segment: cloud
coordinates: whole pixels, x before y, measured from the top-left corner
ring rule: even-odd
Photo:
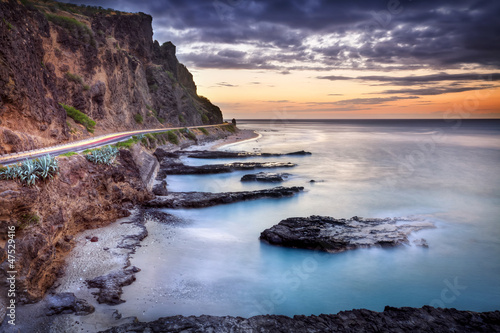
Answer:
[[[321,69],[352,69],[365,70],[426,69],[434,71],[475,67],[484,69],[500,68],[500,2],[479,0],[431,1],[419,1],[401,0],[397,2],[365,0],[352,1],[302,0],[224,0],[210,1],[194,0],[190,1],[172,0],[163,1],[107,0],[71,0],[72,3],[83,3],[133,12],[139,11],[152,14],[155,36],[161,43],[170,40],[178,46],[180,60],[190,66],[202,68],[246,68],[275,69],[279,71]],[[241,48],[250,50],[243,54]]]
[[[331,103],[334,105],[356,105],[354,104],[371,105],[384,104],[388,102],[399,101],[397,100],[417,99],[420,97],[416,96],[411,96],[405,97],[395,96],[391,96],[393,97],[371,98],[359,98],[342,100],[335,102]]]
[[[386,90],[379,93],[382,94],[398,94],[419,95],[438,95],[442,94],[462,92],[467,91],[488,89],[496,86],[485,86],[483,87],[434,87],[414,89],[396,89]]]
[[[228,87],[238,87],[238,85],[234,85],[227,82],[220,82],[216,84],[217,86]]]

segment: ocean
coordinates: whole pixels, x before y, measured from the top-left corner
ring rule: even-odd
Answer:
[[[262,314],[303,315],[331,313],[358,308],[382,311],[386,305],[418,307],[428,305],[478,311],[500,310],[500,120],[309,120],[238,120],[238,128],[257,130],[262,136],[258,139],[225,146],[222,150],[282,153],[305,150],[313,153],[307,156],[257,157],[240,161],[289,161],[297,164],[295,168],[278,169],[273,171],[291,173],[282,186],[305,186],[305,192],[290,198],[256,200],[201,209],[163,210],[181,218],[183,222],[173,225],[148,222],[149,235],[130,262],[142,270],[133,284],[124,288],[125,303],[115,306],[123,316],[138,316],[141,321],[172,315],[230,315],[247,317]],[[435,223],[436,228],[422,230],[411,235],[411,240],[423,238],[430,244],[428,248],[411,245],[393,248],[358,249],[335,254],[272,246],[258,240],[260,233],[286,217],[325,215],[337,218],[418,216]],[[167,176],[169,191],[235,191],[260,189],[276,185],[240,181],[241,176],[249,172],[240,171],[226,174]],[[193,165],[221,163],[221,160],[199,160],[186,158],[183,162]]]

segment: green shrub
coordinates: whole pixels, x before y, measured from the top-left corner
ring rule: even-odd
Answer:
[[[165,71],[169,77],[172,81],[175,81],[175,77],[174,77],[173,73],[167,70],[165,70]]]
[[[25,213],[19,216],[18,220],[19,222],[19,227],[20,229],[24,229],[30,226],[37,224],[39,224],[40,220],[40,218],[37,214],[30,212],[29,213]]]
[[[67,152],[59,155],[57,156],[68,157],[73,156],[79,154],[75,152]]]
[[[9,22],[4,19],[6,18],[3,18],[3,22],[6,24],[9,31],[13,29],[13,25]]]
[[[222,126],[223,129],[232,133],[235,133],[236,131],[236,127],[234,125],[230,124]]]
[[[139,124],[142,124],[143,122],[143,118],[141,114],[135,114],[134,117],[135,122]]]
[[[175,144],[179,144],[179,139],[177,135],[172,131],[167,131],[167,138],[170,143]]]
[[[165,119],[160,117],[156,117],[158,121],[162,124],[166,123],[165,122]]]
[[[205,135],[209,135],[209,133],[207,129],[203,128],[199,128],[200,131]]]
[[[181,114],[178,115],[178,120],[183,124],[185,123],[185,119],[183,115]]]
[[[89,44],[95,48],[96,44],[93,31],[85,24],[73,18],[68,17],[49,13],[45,13],[46,18],[55,24],[60,26],[69,31],[72,37],[81,41],[86,44]],[[60,3],[57,4],[60,5]]]
[[[96,122],[86,115],[80,111],[71,106],[70,106],[60,103],[60,104],[65,110],[68,116],[72,118],[75,122],[79,123],[85,126],[88,132],[93,133],[94,133],[94,129],[96,124]]]
[[[83,89],[86,91],[90,90],[90,86],[87,84],[83,84]]]
[[[152,92],[156,92],[158,89],[159,88],[157,84],[156,83],[152,85],[150,85],[148,86],[151,93]]]
[[[203,124],[207,124],[209,123],[209,119],[207,115],[206,114],[202,114],[201,117],[201,121],[202,119]]]
[[[68,80],[69,81],[80,84],[83,84],[83,80],[78,74],[74,74],[66,71],[65,76]]]

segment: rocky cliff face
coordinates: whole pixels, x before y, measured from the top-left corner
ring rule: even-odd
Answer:
[[[18,301],[27,302],[39,300],[62,272],[65,255],[72,249],[72,237],[82,230],[100,227],[122,217],[130,215],[128,209],[132,208],[135,204],[152,198],[152,194],[147,191],[130,151],[121,150],[116,162],[112,166],[96,165],[87,161],[83,156],[77,155],[59,159],[60,173],[53,180],[39,183],[33,187],[26,187],[14,181],[0,181],[0,229],[2,233],[0,243],[0,276],[9,271],[5,248],[7,226],[16,226],[16,260]],[[6,281],[2,279],[0,290],[4,291]],[[6,293],[2,292],[0,298],[5,297]]]
[[[152,39],[152,17],[143,13],[133,14],[95,8],[45,1],[24,1],[24,5],[15,0],[2,0],[0,4],[0,154],[25,150],[86,137],[91,135],[86,128],[69,118],[61,103],[78,109],[96,122],[95,135],[125,130],[220,123],[222,118],[221,110],[205,98],[198,96],[193,78],[185,66],[179,63],[175,55],[175,47],[170,41],[161,45]]]

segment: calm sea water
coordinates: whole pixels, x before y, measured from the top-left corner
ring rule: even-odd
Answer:
[[[296,168],[279,170],[293,174],[283,186],[303,185],[306,191],[292,198],[258,200],[201,209],[165,210],[187,221],[176,226],[148,223],[149,234],[131,262],[142,269],[133,285],[124,288],[124,303],[117,307],[124,316],[137,315],[142,321],[170,315],[236,315],[246,317],[259,314],[318,314],[360,308],[382,311],[385,305],[418,307],[428,305],[478,311],[500,310],[500,122],[491,120],[451,122],[437,121],[239,121],[239,127],[257,130],[262,135],[260,139],[237,144],[223,149],[237,151],[287,152],[305,150],[313,152],[310,156],[255,158],[250,160],[289,161],[299,164]],[[334,254],[270,246],[259,241],[260,233],[286,217],[309,216],[314,214],[345,218],[355,216],[374,217],[421,216],[434,222],[438,228],[420,231],[411,237],[427,239],[430,248],[407,246],[391,249],[363,249]],[[273,185],[240,182],[243,171],[228,174],[195,176],[169,176],[167,180],[171,191],[233,191],[265,188]],[[185,163],[196,165],[222,162],[218,160],[185,159]]]

